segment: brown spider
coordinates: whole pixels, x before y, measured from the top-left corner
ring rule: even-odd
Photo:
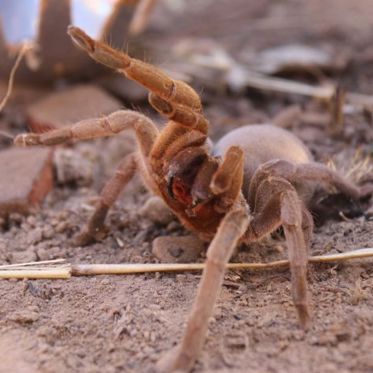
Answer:
[[[81,236],[81,243],[88,243],[98,237],[103,230],[105,217],[121,191],[138,169],[141,173],[145,183],[152,192],[162,198],[187,229],[193,232],[204,241],[209,241],[206,264],[182,342],[158,364],[159,370],[168,372],[178,370],[187,371],[192,368],[205,340],[209,320],[222,283],[226,264],[239,243],[249,244],[259,240],[281,226],[284,230],[289,254],[293,299],[302,329],[306,329],[310,321],[309,302],[306,277],[308,252],[313,228],[313,220],[306,206],[310,201],[316,183],[333,186],[343,193],[355,199],[363,196],[361,190],[324,165],[312,161],[312,156],[303,143],[287,131],[270,125],[250,125],[235,130],[227,134],[213,148],[208,139],[208,122],[203,114],[201,102],[197,93],[186,83],[172,79],[159,69],[113,49],[104,43],[95,41],[78,28],[70,26],[68,32],[74,42],[95,60],[116,70],[150,90],[149,102],[158,112],[170,120],[160,132],[150,119],[139,113],[129,110],[117,111],[106,117],[81,121],[69,127],[42,134],[21,134],[15,140],[16,145],[52,145],[64,143],[71,140],[81,140],[114,135],[129,128],[135,131],[139,150],[125,157],[114,175],[105,185],[94,213]]]

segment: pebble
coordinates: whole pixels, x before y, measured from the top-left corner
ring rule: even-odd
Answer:
[[[105,286],[109,286],[111,283],[111,281],[107,278],[106,278],[101,281],[101,285]]]
[[[140,208],[139,212],[141,216],[150,220],[154,223],[158,224],[167,225],[173,220],[173,216],[169,209],[165,203],[161,198],[156,196],[151,196],[146,202],[142,208]]]
[[[37,228],[36,228],[27,233],[27,237],[26,239],[27,243],[31,245],[36,244],[41,241],[43,237],[42,230],[43,229]]]
[[[26,220],[27,222],[32,228],[36,226],[36,220],[35,216],[31,215],[32,216],[28,216]]]
[[[63,233],[68,227],[68,223],[65,221],[61,221],[63,222],[60,222],[56,225],[55,230],[58,233]]]
[[[14,212],[15,213],[10,213],[9,216],[9,221],[13,223],[18,224],[22,223],[23,219],[24,219],[22,215],[18,213]]]
[[[55,171],[57,183],[63,185],[75,184],[81,186],[87,186],[91,184],[93,180],[94,159],[89,159],[81,154],[77,149],[57,148],[54,154],[54,161]]]
[[[52,238],[54,235],[54,230],[52,226],[51,225],[47,225],[43,227],[42,234],[43,238],[48,239]]]
[[[33,262],[37,260],[37,257],[33,247],[30,247],[28,250],[24,251],[12,252],[11,255],[12,263],[16,264],[20,263],[24,263]]]
[[[18,311],[13,314],[9,317],[9,320],[15,322],[22,324],[29,324],[34,322],[38,320],[39,318],[39,313],[35,311],[27,309],[26,310]]]
[[[152,251],[155,256],[162,262],[173,263],[184,263],[191,262],[195,261],[203,250],[205,246],[204,242],[194,236],[178,236],[174,237],[168,236],[162,236],[156,238],[153,242],[153,246]]]

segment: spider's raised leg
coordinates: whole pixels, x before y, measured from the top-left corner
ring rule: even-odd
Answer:
[[[93,39],[87,35],[84,31],[77,27],[69,26],[68,33],[76,44],[90,55],[94,60],[122,73],[128,78],[136,81],[167,102],[178,104],[189,107],[194,110],[201,111],[202,107],[200,99],[197,93],[187,84],[181,81],[173,79],[161,70],[152,65],[136,59],[123,52],[114,49],[102,42]]]
[[[152,151],[153,167],[159,167],[161,158],[165,163],[174,157],[180,151],[191,146],[201,146],[207,141],[208,122],[204,116],[198,111],[187,106],[184,106],[163,100],[162,98],[150,92],[149,101],[154,108],[162,115],[170,119],[167,125],[162,131]]]
[[[115,173],[106,183],[100,195],[100,198],[95,209],[86,226],[77,238],[75,243],[79,246],[84,246],[102,238],[106,232],[104,225],[104,222],[108,212],[117,199],[119,195],[124,188],[133,177],[137,168],[137,162],[135,153],[131,153],[124,158],[119,165]]]
[[[151,92],[149,95],[149,101],[152,106],[156,110],[162,115],[172,121],[181,125],[189,130],[195,130],[201,133],[206,135],[208,131],[208,121],[203,115],[201,110],[193,108],[183,104],[175,103],[172,101],[166,101],[161,97]]]
[[[114,49],[102,42],[94,40],[90,37],[82,30],[71,25],[67,31],[75,43],[97,61],[122,73],[128,78],[137,82],[146,88],[150,90],[149,100],[152,106],[162,115],[170,119],[169,123],[161,133],[152,152],[152,164],[155,169],[162,166],[160,161],[163,157],[169,145],[191,130],[194,130],[203,134],[202,143],[207,139],[208,122],[202,114],[202,107],[199,95],[187,84],[181,81],[173,79],[161,70],[152,65],[136,59],[123,52]]]
[[[188,321],[186,331],[181,343],[176,349],[169,352],[158,364],[159,371],[164,372],[182,371],[183,372],[189,371],[193,366],[199,354],[206,336],[208,325],[208,321],[212,314],[215,303],[222,284],[225,271],[225,267],[231,256],[239,240],[246,230],[249,223],[249,217],[246,208],[243,206],[229,212],[222,221],[215,236],[208,249],[207,254],[206,266],[200,283],[198,288],[198,292]]]

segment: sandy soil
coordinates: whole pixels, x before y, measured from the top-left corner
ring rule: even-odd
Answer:
[[[143,372],[154,364],[160,356],[177,343],[181,337],[200,277],[197,273],[171,274],[156,274],[130,276],[77,278],[69,280],[0,281],[0,352],[0,372]],[[339,265],[316,265],[310,267],[309,288],[312,295],[313,326],[306,335],[299,329],[290,294],[289,271],[245,272],[228,272],[210,325],[208,337],[194,372],[373,372],[373,264],[370,260]],[[248,6],[246,1],[229,2],[221,1],[191,2],[183,15],[157,11],[147,36],[154,48],[165,48],[186,35],[198,37],[212,37],[237,57],[242,47],[257,49],[293,42],[331,46],[347,53],[351,61],[342,72],[330,74],[330,78],[341,81],[347,89],[372,95],[373,70],[369,65],[369,51],[373,29],[370,23],[371,5],[370,1],[334,1],[325,9],[321,1],[299,2],[290,0],[277,3],[262,1]],[[132,182],[109,216],[110,234],[104,241],[82,248],[75,248],[70,242],[91,213],[92,206],[106,174],[110,174],[117,157],[130,151],[130,140],[123,138],[75,146],[75,156],[85,159],[84,167],[93,168],[93,178],[84,173],[72,183],[59,184],[38,211],[25,218],[15,214],[2,224],[0,239],[0,263],[12,263],[59,258],[66,258],[73,263],[132,263],[157,262],[151,251],[152,239],[163,235],[184,235],[188,233],[175,220],[163,226],[138,215],[138,210],[150,196],[137,179]],[[266,94],[251,89],[238,95],[209,91],[204,92],[206,112],[212,123],[212,136],[216,138],[243,123],[265,122],[291,104],[301,104],[309,113],[322,110],[319,105],[294,95]],[[332,198],[326,219],[320,219],[314,235],[311,254],[323,254],[373,246],[373,222],[366,211],[372,208],[372,200],[358,206],[344,200],[336,205]],[[324,162],[332,158],[340,169],[347,170],[357,147],[364,154],[371,154],[373,134],[371,115],[354,113],[346,117],[344,134],[336,138],[330,137],[323,126],[300,122],[292,126],[292,130],[307,143],[317,160]],[[233,261],[268,261],[286,257],[286,247],[280,234],[278,238],[259,245],[244,247],[234,256]],[[22,121],[17,116],[24,103],[11,105],[1,119],[14,133],[24,130]],[[146,103],[140,103],[141,110],[152,113]],[[10,145],[3,141],[2,148]]]

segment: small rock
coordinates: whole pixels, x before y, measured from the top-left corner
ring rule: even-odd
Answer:
[[[162,262],[175,263],[183,263],[192,262],[196,260],[201,252],[205,247],[205,243],[198,238],[194,236],[185,236],[179,237],[164,236],[158,237],[153,241],[153,246],[152,251],[155,256]]]
[[[52,226],[51,225],[47,225],[43,227],[42,234],[43,238],[48,239],[52,238],[54,235],[54,230]]]
[[[31,216],[33,215],[29,216],[28,216],[26,220],[30,227],[34,228],[36,225],[36,220],[35,216]]]
[[[39,228],[35,228],[27,234],[27,238],[26,239],[27,243],[31,245],[36,244],[41,241],[43,237],[42,232],[43,231]]]
[[[37,256],[32,246],[31,248],[27,249],[29,250],[16,252],[11,253],[11,257],[12,263],[18,264],[19,263],[26,263],[33,262],[37,260]]]
[[[68,149],[64,148],[60,148],[55,151],[54,156],[54,166],[55,166],[57,182],[62,185],[67,184],[75,184],[79,186],[87,186],[91,184],[93,179],[93,161],[86,158],[76,150]]]
[[[58,233],[63,233],[68,227],[68,223],[65,221],[61,221],[63,222],[59,222],[55,228],[55,231]]]
[[[15,312],[14,314],[9,317],[9,320],[17,323],[24,324],[29,324],[34,322],[38,320],[39,318],[39,313],[33,310],[26,309],[24,310]]]
[[[30,149],[18,148],[10,148],[0,152],[0,175],[2,175],[0,182],[0,214],[3,216],[12,213],[19,213],[23,214],[29,211],[34,206],[40,203],[53,187],[53,178],[51,158],[52,150],[47,148],[34,148]]]
[[[150,220],[155,223],[166,225],[173,220],[173,216],[169,209],[165,203],[161,198],[156,196],[153,196],[148,199],[144,205],[139,211],[140,215]]]
[[[16,212],[14,213],[10,213],[9,216],[9,221],[14,224],[21,224],[24,219],[24,217],[20,214]]]
[[[39,248],[36,250],[37,254],[37,256],[41,261],[48,260],[50,259],[49,250],[43,247],[44,248]]]
[[[96,117],[108,114],[114,111],[119,110],[122,106],[120,102],[111,96],[102,89],[96,86],[87,84],[85,85],[78,85],[50,95],[34,104],[30,105],[27,111],[27,115],[29,120],[29,127],[34,132],[43,132],[51,129],[65,126],[84,119]]]
[[[168,224],[166,228],[168,232],[171,232],[176,231],[180,229],[180,223],[178,221],[174,220],[172,221]]]
[[[105,286],[109,286],[111,282],[110,281],[108,278],[106,278],[101,281],[101,285]]]

